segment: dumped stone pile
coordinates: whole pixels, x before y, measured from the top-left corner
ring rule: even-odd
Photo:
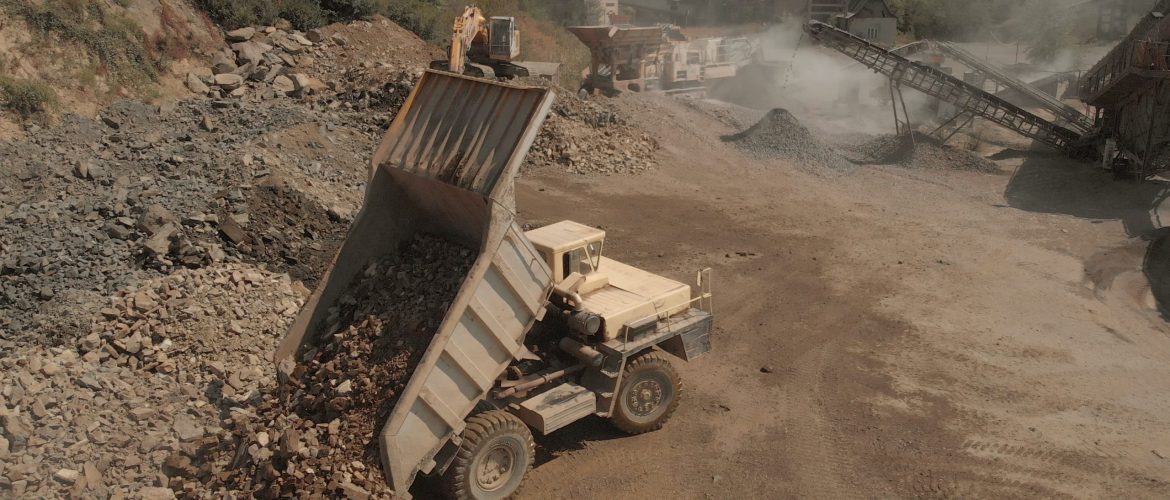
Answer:
[[[660,148],[655,139],[626,121],[613,105],[605,102],[600,98],[585,100],[570,92],[558,88],[552,111],[535,141],[525,164],[525,168],[536,168],[555,165],[577,174],[635,174],[653,167],[655,152]]]
[[[243,380],[256,380],[251,376],[229,372],[225,367],[249,367],[248,371],[264,367],[253,363],[256,357],[268,357],[288,323],[298,313],[302,300],[309,291],[284,275],[275,275],[250,266],[228,265],[196,270],[183,270],[146,282],[136,289],[115,293],[94,322],[90,334],[81,340],[78,347],[85,359],[102,362],[110,361],[136,369],[172,374],[176,369],[176,358],[191,357],[198,359],[200,364],[211,369],[208,373],[222,375],[226,381],[240,375]],[[235,390],[243,389],[234,383]]]
[[[348,113],[315,114],[294,103],[192,100],[161,108],[132,102],[118,102],[102,112],[98,120],[66,115],[58,127],[29,130],[27,140],[0,142],[0,157],[7,159],[0,168],[0,245],[0,352],[13,347],[23,339],[56,345],[87,334],[89,314],[104,306],[107,295],[150,276],[223,262],[256,261],[270,264],[274,270],[303,269],[323,260],[308,254],[331,255],[337,243],[328,236],[343,233],[357,202],[339,207],[299,196],[295,189],[268,191],[264,188],[273,178],[310,179],[315,190],[340,201],[360,199],[366,173],[365,161],[381,133],[339,133]],[[303,153],[274,145],[270,135],[291,127],[319,123],[320,136]],[[329,173],[307,154],[319,150],[328,153]],[[280,197],[293,198],[294,213],[285,217]],[[279,247],[271,252],[243,244],[247,240]],[[312,282],[313,272],[298,272],[295,278]]]
[[[854,162],[861,164],[896,165],[917,169],[949,169],[982,172],[995,172],[999,170],[995,163],[971,152],[949,146],[929,135],[915,132],[913,139],[908,135],[883,135],[849,148]]]
[[[320,204],[282,182],[271,182],[253,188],[247,204],[248,226],[256,229],[250,233],[244,231],[224,233],[240,252],[259,262],[264,262],[289,274],[293,279],[302,281],[309,286],[314,286],[320,273],[324,270],[345,238],[348,227],[349,214],[339,212],[337,208],[322,209]]]
[[[751,154],[760,158],[780,158],[794,161],[801,167],[825,168],[838,171],[847,171],[852,167],[835,149],[821,142],[787,110],[776,108],[767,113],[759,122],[741,133],[720,137],[723,141],[733,143],[738,147]]]
[[[205,490],[263,498],[341,496],[364,498],[388,495],[377,450],[377,434],[442,320],[471,265],[474,253],[437,237],[418,236],[399,253],[370,264],[342,298],[329,311],[325,337],[306,347],[295,367],[289,359],[282,364],[279,389],[266,393],[253,414],[236,410],[223,424],[231,433],[216,443],[171,459],[185,466],[169,470],[175,490],[188,493]]]
[[[262,27],[245,27],[227,32],[225,36],[230,45],[230,49],[224,49],[213,57],[212,66],[205,71],[188,73],[185,85],[194,93],[219,98],[230,96],[239,98],[254,92],[262,99],[271,99],[281,95],[300,97],[324,92],[327,88],[324,82],[300,72],[297,68],[311,65],[315,57],[322,56],[320,46],[328,44],[344,45],[347,39],[339,33],[326,38],[320,30],[312,30],[307,33],[286,30],[290,27],[286,24],[279,28],[274,26]]]
[[[73,345],[52,348],[34,347],[0,359],[0,490],[15,497],[148,498],[173,498],[164,468],[175,463],[167,458],[182,450],[195,451],[199,443],[218,435],[221,415],[253,398],[261,387],[270,387],[276,372],[268,358],[306,295],[286,278],[243,265],[218,265],[196,270],[182,270],[115,295],[94,321],[92,334]]]

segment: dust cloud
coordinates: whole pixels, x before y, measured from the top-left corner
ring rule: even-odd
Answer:
[[[757,109],[784,108],[803,122],[816,123],[818,127],[834,133],[875,135],[894,133],[890,90],[887,78],[830,49],[817,46],[803,31],[801,21],[791,20],[771,27],[756,37],[760,47],[760,61],[742,70],[734,83],[714,87],[710,94],[713,98]],[[903,97],[912,122],[919,123],[936,115],[930,110],[931,98],[911,89],[904,89]]]

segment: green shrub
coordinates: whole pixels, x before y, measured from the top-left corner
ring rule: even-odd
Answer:
[[[313,0],[286,0],[280,7],[280,17],[286,19],[296,28],[300,30],[307,30],[323,26],[329,22],[324,11],[319,3]]]
[[[273,1],[243,0],[194,0],[194,4],[205,12],[213,20],[226,29],[230,30],[245,26],[261,24],[269,24],[278,14],[278,9]]]
[[[145,45],[145,34],[137,24],[130,20],[107,10],[102,3],[89,0],[49,0],[36,4],[21,0],[0,0],[0,9],[12,17],[24,19],[32,29],[47,34],[55,34],[63,40],[79,44],[89,53],[97,57],[113,80],[123,84],[138,84],[158,79],[158,70]]]
[[[52,89],[43,83],[24,80],[19,80],[0,78],[0,101],[5,109],[18,113],[21,117],[26,119],[39,112],[46,111],[47,107],[56,102],[56,96]]]

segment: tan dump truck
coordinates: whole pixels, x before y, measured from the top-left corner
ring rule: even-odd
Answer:
[[[592,414],[608,418],[625,432],[638,433],[659,429],[678,405],[682,382],[664,352],[688,361],[708,351],[712,321],[708,271],[699,272],[700,290],[602,256],[605,232],[569,220],[526,232],[516,223],[513,179],[555,98],[548,89],[513,86],[427,70],[393,122],[374,157],[365,202],[335,260],[278,349],[277,361],[293,355],[320,337],[329,308],[370,261],[394,251],[419,231],[444,237],[480,252],[439,328],[378,436],[383,469],[391,488],[404,498],[418,473],[441,476],[444,491],[453,498],[505,498],[516,490],[535,460],[531,428],[545,435]]]

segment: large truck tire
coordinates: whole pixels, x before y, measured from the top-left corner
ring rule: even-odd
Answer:
[[[639,434],[660,429],[672,415],[679,403],[682,392],[681,379],[668,359],[659,352],[652,351],[640,355],[627,362],[621,385],[618,392],[618,400],[612,416],[612,421],[617,428],[629,434]]]
[[[508,499],[517,489],[535,461],[535,447],[532,433],[519,418],[504,410],[492,410],[470,417],[461,436],[463,440],[454,460],[442,477],[443,489],[446,496],[454,500]]]

